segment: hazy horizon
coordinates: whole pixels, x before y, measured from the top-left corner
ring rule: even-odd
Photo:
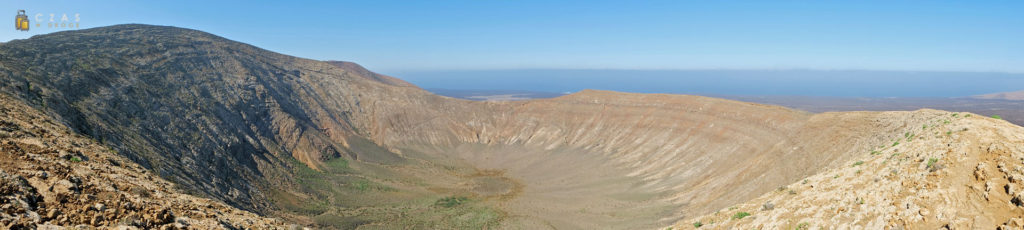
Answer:
[[[713,95],[751,95],[854,97],[964,97],[983,94],[1024,90],[1024,74],[1014,73],[980,72],[928,71],[833,70],[634,70],[612,69],[505,69],[501,70],[452,70],[383,72],[427,89],[466,90],[518,90],[562,93],[590,89],[609,90],[626,92]]]
[[[424,88],[488,90],[522,90],[563,93],[589,88],[630,92],[717,95],[772,95],[870,97],[960,97],[1024,89],[1024,44],[1018,41],[1024,32],[1018,28],[1024,21],[1018,15],[1024,4],[1013,2],[906,2],[872,1],[851,3],[829,2],[695,2],[659,1],[638,3],[517,1],[513,2],[448,1],[436,2],[382,2],[344,1],[270,2],[259,4],[199,1],[167,2],[110,1],[85,4],[61,0],[46,2],[17,0],[7,6],[11,16],[24,9],[34,25],[30,31],[0,30],[0,41],[26,38],[35,35],[129,23],[166,25],[199,30],[283,54],[309,59],[352,61],[374,71],[399,77]],[[76,28],[47,28],[48,20],[62,21],[65,14]],[[252,15],[281,15],[277,17],[256,17]]]

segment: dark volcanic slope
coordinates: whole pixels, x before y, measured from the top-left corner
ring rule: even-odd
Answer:
[[[287,226],[279,220],[262,218],[250,212],[242,211],[215,201],[182,194],[169,183],[91,139],[69,132],[68,128],[56,122],[20,101],[0,93],[0,207],[0,229],[63,229],[58,226],[96,227],[107,229],[195,229],[282,229]]]
[[[382,85],[360,75],[365,70],[353,64],[339,66],[282,55],[199,31],[169,27],[137,25],[123,25],[93,29],[40,35],[26,40],[15,40],[0,46],[0,86],[3,90],[59,116],[78,132],[94,137],[122,152],[126,156],[185,187],[189,191],[201,193],[254,211],[270,205],[256,185],[268,184],[267,177],[286,177],[281,156],[293,156],[302,161],[311,162],[311,158],[331,159],[343,154],[358,155],[336,145],[353,131],[349,117],[360,102],[336,100],[355,98],[359,94],[373,95]],[[357,69],[354,74],[343,68]]]

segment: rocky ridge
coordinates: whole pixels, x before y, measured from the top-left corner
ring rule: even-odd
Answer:
[[[820,228],[859,229],[1017,229],[1024,227],[1024,192],[1020,191],[1024,183],[1024,128],[999,120],[968,113],[959,113],[931,110],[914,111],[916,119],[907,120],[904,136],[894,138],[888,143],[863,152],[842,166],[829,169],[756,198],[709,214],[685,219],[674,225],[674,229],[814,229]],[[904,112],[884,112],[891,117],[902,117]]]
[[[184,194],[172,184],[93,140],[76,134],[43,114],[5,95],[0,94],[0,212],[0,229],[49,229],[64,226],[141,229],[282,229],[288,226],[278,220],[261,217],[253,213],[237,209],[216,201]]]

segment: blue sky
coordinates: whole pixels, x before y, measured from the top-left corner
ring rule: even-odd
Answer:
[[[393,72],[442,70],[531,69],[836,69],[1024,72],[1024,1],[811,1],[404,1],[375,1],[160,1],[4,1],[3,9],[12,19],[18,9],[26,9],[31,19],[36,13],[80,14],[82,28],[128,23],[158,24],[198,29],[281,53],[314,59],[355,61],[376,71]],[[11,28],[0,30],[0,42],[60,30],[34,27],[27,33]]]

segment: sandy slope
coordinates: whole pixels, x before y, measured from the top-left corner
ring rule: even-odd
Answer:
[[[723,229],[835,229],[992,229],[998,227],[1009,229],[1021,229],[1024,215],[1024,193],[1020,192],[1024,185],[1024,128],[1000,120],[969,114],[930,110],[880,113],[887,116],[909,118],[902,121],[908,128],[902,137],[893,138],[888,144],[866,151],[839,167],[832,168],[749,201],[705,215],[686,219],[677,223],[674,229],[691,229],[701,222],[702,228]],[[751,215],[738,219],[741,212]]]
[[[929,111],[907,112],[856,112],[811,114],[779,107],[696,96],[636,94],[592,90],[557,98],[520,102],[463,104],[463,106],[489,106],[486,115],[458,111],[448,114],[427,111],[403,112],[380,126],[373,126],[376,142],[398,149],[412,149],[428,155],[454,156],[482,169],[505,171],[507,176],[522,182],[525,192],[500,204],[503,209],[524,222],[559,228],[608,228],[619,229],[654,227],[727,207],[828,169],[846,166],[846,162],[917,129],[930,117]],[[421,118],[416,116],[431,116],[437,119]]]

